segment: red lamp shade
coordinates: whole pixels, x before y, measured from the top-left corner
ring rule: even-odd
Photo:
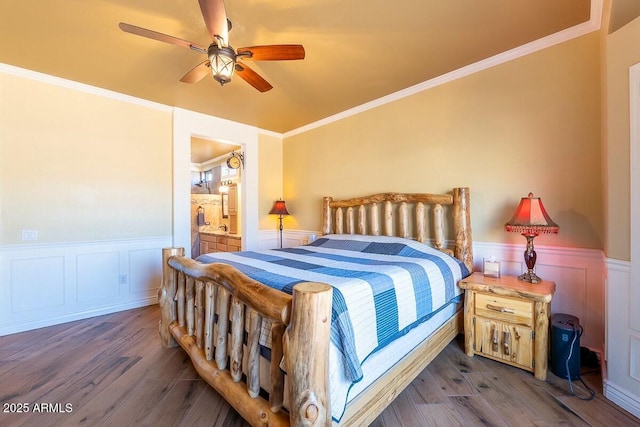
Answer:
[[[289,215],[289,213],[287,210],[284,200],[276,200],[272,208],[269,213],[270,214],[285,215]]]
[[[550,219],[539,197],[533,197],[533,193],[529,193],[527,198],[522,198],[511,220],[504,225],[507,232],[516,232],[525,235],[531,235],[535,236],[541,233],[552,234],[557,234],[559,230],[558,225]]]

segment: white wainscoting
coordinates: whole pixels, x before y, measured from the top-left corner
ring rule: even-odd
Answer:
[[[12,245],[0,247],[0,336],[152,304],[157,302],[157,293],[161,280],[161,248],[171,246],[171,236],[147,239],[51,244]]]
[[[637,314],[640,310],[640,298],[634,295],[640,284],[632,284],[631,277],[631,267],[630,262],[608,259],[607,264],[608,275],[606,286],[607,321],[606,340],[607,344],[606,348],[607,370],[604,380],[603,388],[604,396],[631,413],[640,418],[640,325],[637,320]]]
[[[284,229],[282,239],[284,248],[302,245],[309,243],[310,239],[313,240],[313,236],[319,236],[322,234],[317,231],[293,230],[288,230]],[[259,233],[259,239],[258,246],[260,250],[267,249],[275,249],[280,247],[280,235],[279,230],[261,230]]]

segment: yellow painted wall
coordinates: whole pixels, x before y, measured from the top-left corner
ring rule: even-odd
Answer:
[[[535,244],[595,248],[603,248],[603,225],[600,148],[600,50],[598,33],[593,33],[521,58],[286,139],[284,143],[284,195],[294,214],[289,228],[321,230],[321,196],[347,197],[386,191],[413,192],[445,192],[456,186],[469,186],[471,190],[472,225],[475,241],[524,243],[523,237],[504,232],[503,224],[510,219],[519,200],[530,192],[541,197],[550,215],[561,227],[558,236],[539,236]]]
[[[605,157],[607,170],[606,191],[607,196],[606,211],[606,226],[607,234],[605,246],[605,252],[609,258],[630,261],[630,180],[629,149],[630,145],[629,96],[629,67],[640,62],[640,48],[638,42],[640,38],[640,18],[635,20],[607,36],[606,71],[606,112],[607,120]]]
[[[7,74],[0,75],[0,244],[23,244],[21,233],[24,229],[38,231],[38,243],[83,241],[171,236],[172,173],[171,160],[171,113]]]
[[[511,241],[521,244],[521,237],[504,233],[502,225],[508,220],[520,197],[531,191],[541,196],[549,212],[561,228],[559,236],[538,237],[537,244],[603,248],[603,226],[600,155],[599,47],[597,34],[592,34],[310,131],[284,140],[267,133],[259,135],[259,229],[276,229],[277,221],[268,214],[274,200],[283,196],[293,216],[284,219],[287,229],[320,230],[321,196],[345,197],[383,191],[446,191],[454,186],[471,186],[475,241]],[[0,84],[0,244],[22,243],[20,230],[39,230],[39,243],[171,235],[171,113],[9,75],[2,74]]]
[[[259,199],[258,203],[259,209],[259,230],[270,230],[279,228],[277,218],[268,214],[272,207],[275,200],[283,197],[282,176],[283,155],[282,140],[280,137],[269,134],[260,133],[258,145],[259,158],[258,167],[259,178],[258,185]]]

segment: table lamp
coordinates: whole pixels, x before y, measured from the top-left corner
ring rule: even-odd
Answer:
[[[544,207],[539,197],[535,197],[530,192],[527,197],[522,198],[511,220],[505,224],[505,230],[509,232],[516,232],[522,234],[527,240],[527,245],[524,254],[524,258],[528,271],[518,277],[521,280],[535,284],[543,280],[534,273],[534,268],[536,260],[533,239],[540,234],[558,234],[559,226],[551,220]]]

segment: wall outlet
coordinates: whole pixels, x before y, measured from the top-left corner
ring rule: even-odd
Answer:
[[[31,241],[38,240],[38,231],[36,230],[22,230],[22,241]]]
[[[120,285],[124,285],[127,284],[128,280],[127,275],[125,274],[121,274],[119,277],[119,283]]]

